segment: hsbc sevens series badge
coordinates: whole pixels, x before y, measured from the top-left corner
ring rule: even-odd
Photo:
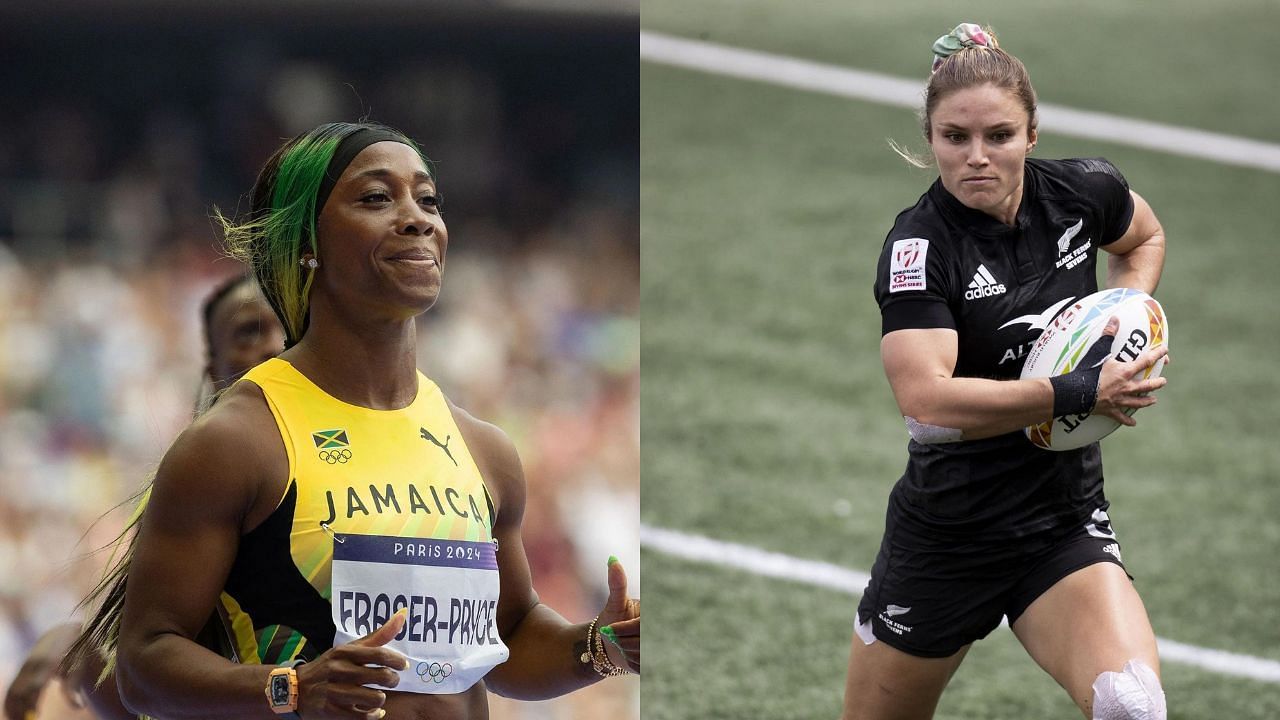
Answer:
[[[929,241],[923,238],[911,238],[894,241],[891,258],[889,292],[911,291],[926,290],[926,263]]]

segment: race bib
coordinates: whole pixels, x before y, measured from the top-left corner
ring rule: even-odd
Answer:
[[[336,630],[334,646],[365,636],[385,623],[398,609],[409,608],[405,628],[387,645],[409,658],[409,669],[399,672],[400,684],[391,690],[435,694],[450,694],[465,691],[510,655],[495,629],[500,582],[494,544],[483,542],[346,534],[334,534],[331,594],[332,617]]]

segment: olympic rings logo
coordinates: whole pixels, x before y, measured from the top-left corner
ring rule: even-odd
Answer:
[[[423,661],[418,664],[416,670],[417,674],[423,682],[433,682],[439,684],[452,674],[452,666],[450,663],[428,662]]]
[[[319,453],[319,458],[329,464],[346,463],[352,456],[350,448],[342,448],[337,450],[321,450]]]

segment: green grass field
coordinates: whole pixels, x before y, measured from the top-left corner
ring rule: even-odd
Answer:
[[[935,175],[908,167],[887,148],[887,137],[922,148],[914,115],[906,110],[642,62],[643,522],[867,571],[877,549],[887,494],[905,464],[906,434],[879,364],[879,317],[871,293],[875,259],[895,214],[921,194]],[[1042,157],[1106,155],[1157,210],[1169,238],[1168,260],[1158,297],[1168,311],[1173,362],[1160,405],[1104,442],[1113,521],[1159,637],[1280,661],[1280,446],[1270,434],[1280,405],[1275,271],[1280,268],[1280,175],[1045,133],[1035,152]],[[1278,10],[1273,2],[1202,4],[1083,2],[1035,11],[1015,2],[897,4],[872,11],[865,3],[645,0],[641,29],[923,79],[931,40],[963,19],[989,23],[1028,65],[1043,102],[1280,142],[1280,98],[1268,91],[1280,53],[1271,36]],[[645,551],[650,626],[643,703],[645,717],[665,720],[835,718],[839,714],[855,597]],[[942,700],[937,718],[1075,718],[1080,713],[1003,628],[973,649]],[[1164,670],[1171,719],[1280,718],[1280,686],[1166,662]],[[1087,20],[1089,38],[1074,46],[1064,31]]]

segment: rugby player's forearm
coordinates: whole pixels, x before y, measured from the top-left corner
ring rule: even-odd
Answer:
[[[122,642],[116,670],[121,699],[130,711],[171,720],[189,718],[207,720],[269,720],[275,716],[270,709],[264,692],[272,666],[234,663],[179,635],[163,633],[131,649]]]
[[[595,683],[601,679],[588,663],[581,662],[580,655],[588,649],[586,643],[588,624],[571,624],[549,607],[539,603],[533,607],[508,638],[503,638],[510,652],[509,660],[495,667],[484,679],[489,690],[505,697],[521,700],[541,700],[560,696]]]
[[[936,378],[922,388],[917,401],[902,408],[904,415],[926,425],[960,431],[962,440],[974,440],[992,437],[1016,431],[1051,418],[1054,404],[1054,389],[1047,378],[1021,380],[996,380],[961,377]]]

